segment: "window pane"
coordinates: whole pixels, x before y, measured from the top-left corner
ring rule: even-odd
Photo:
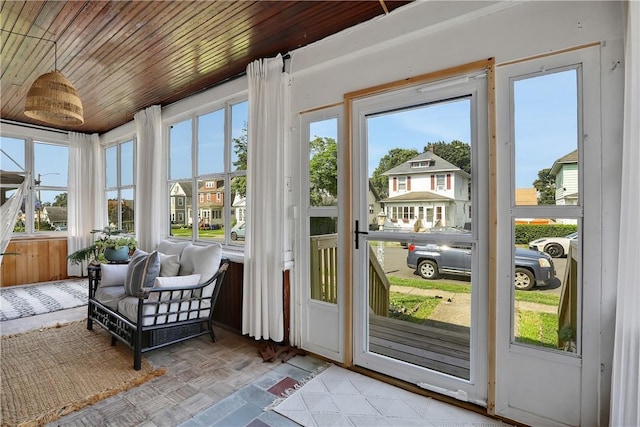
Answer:
[[[35,231],[67,231],[67,192],[39,190],[37,192],[36,209],[34,227]]]
[[[385,221],[383,230],[401,232],[442,231],[444,227],[455,230],[470,229],[472,204],[471,189],[472,185],[471,176],[472,145],[471,136],[471,97],[448,100],[380,113],[367,118],[369,190],[369,204],[384,206]],[[375,214],[369,214],[369,226],[377,230],[380,208],[376,207]]]
[[[108,225],[113,228],[118,228],[119,219],[118,200],[118,190],[106,191],[107,200],[108,216]]]
[[[240,244],[244,245],[245,237],[246,205],[246,178],[244,177],[234,177],[231,181],[231,189],[232,199],[230,225],[230,238],[233,244]]]
[[[106,188],[113,188],[117,187],[118,183],[117,170],[117,146],[113,146],[105,149],[106,176]]]
[[[120,144],[121,154],[121,180],[120,185],[125,186],[134,185],[134,146],[133,141],[129,141],[124,143]]]
[[[309,148],[309,166],[310,206],[337,206],[338,201],[337,154],[338,149],[337,140],[338,124],[336,118],[310,123]]]
[[[25,160],[25,141],[26,140],[6,137],[0,137],[0,148],[5,152],[0,152],[0,170],[9,171],[21,172],[26,169]]]
[[[130,233],[135,233],[134,214],[135,212],[134,195],[133,189],[123,189],[121,192],[121,224],[120,228]]]
[[[513,81],[515,148],[515,205],[578,205],[579,188],[578,171],[578,69],[569,70]]]
[[[231,136],[232,140],[231,161],[231,170],[246,170],[247,164],[247,135],[248,113],[248,102],[246,101],[241,103],[234,104],[231,108],[232,119],[231,117],[232,125]]]
[[[192,158],[191,154],[192,140],[192,120],[186,120],[186,121],[172,125],[170,129],[169,140],[169,145],[170,179],[183,178],[187,178],[192,176]]]
[[[224,179],[220,178],[212,178],[198,181],[198,196],[197,200],[198,212],[198,239],[214,241],[224,242],[224,221],[223,217],[224,205]]]
[[[580,279],[580,235],[576,219],[565,218],[561,219],[539,218],[534,221],[523,219],[515,219],[515,246],[514,285],[513,340],[518,343],[577,353],[580,320],[579,313],[581,288]]]
[[[40,181],[40,185],[49,187],[53,186],[58,187],[67,187],[68,165],[68,147],[50,144],[40,143],[34,143],[35,180]]]
[[[205,115],[198,117],[198,175],[224,172],[224,124],[225,110],[221,109]]]
[[[171,183],[169,188],[170,206],[171,236],[180,237],[192,239],[192,218],[191,214],[192,200],[192,185],[191,181],[181,181]]]
[[[313,299],[336,304],[338,301],[337,289],[338,269],[338,252],[337,217],[310,217],[310,297]]]

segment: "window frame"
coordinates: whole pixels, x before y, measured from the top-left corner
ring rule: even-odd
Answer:
[[[239,222],[237,214],[232,216],[231,183],[235,177],[246,177],[247,170],[234,170],[233,143],[234,136],[232,125],[234,106],[249,102],[246,96],[230,98],[223,102],[209,105],[169,119],[164,123],[167,131],[167,191],[166,196],[168,200],[167,206],[171,212],[172,201],[168,190],[176,183],[184,183],[189,182],[192,187],[192,206],[186,216],[191,219],[192,231],[189,237],[172,235],[171,221],[168,225],[167,235],[173,239],[186,240],[202,243],[221,243],[224,247],[242,251],[244,247],[244,241],[232,241],[230,237],[231,229]],[[223,171],[219,171],[199,174],[198,168],[199,152],[198,138],[199,118],[224,109],[224,126]],[[218,201],[225,200],[221,215],[218,210],[211,211],[208,218],[212,220],[217,219],[221,216],[224,230],[224,239],[221,241],[217,239],[206,239],[199,236],[199,215],[203,209],[200,199],[199,183],[205,183],[203,189],[208,189],[211,181],[224,181],[224,192],[216,191],[216,196],[212,198],[208,192],[206,199]],[[170,130],[173,125],[191,120],[191,177],[171,177],[171,134]],[[179,196],[176,205],[185,209],[189,205]],[[245,121],[248,121],[248,104],[247,107],[247,116]],[[178,218],[178,222],[184,221]]]
[[[133,205],[134,215],[133,230],[128,232],[135,235],[136,231],[135,217],[136,203],[136,194],[137,154],[137,139],[136,136],[111,142],[102,147],[103,153],[103,169],[105,176],[103,198],[105,205],[105,223],[116,228],[118,230],[123,230],[122,219],[122,205],[123,199],[122,195],[124,191],[131,190],[133,195]],[[122,149],[123,145],[131,142],[133,151],[132,168],[132,180],[131,184],[122,185]],[[116,148],[116,186],[108,186],[107,173],[107,150]],[[117,192],[117,212],[118,224],[112,224],[109,217],[109,205],[108,192]]]
[[[25,220],[25,230],[22,232],[16,232],[14,237],[21,237],[66,236],[67,230],[47,230],[39,231],[35,230],[36,212],[36,202],[38,192],[47,191],[56,191],[60,193],[66,193],[68,198],[68,165],[67,168],[67,186],[43,185],[36,184],[37,180],[37,176],[35,173],[36,161],[35,144],[43,144],[59,146],[66,148],[68,161],[69,142],[63,138],[56,138],[54,132],[47,132],[36,129],[33,133],[5,132],[1,132],[0,137],[23,141],[24,143],[24,165],[21,165],[25,171],[12,169],[11,171],[20,173],[25,172],[31,175],[30,181],[25,196],[25,210],[24,214]],[[3,188],[17,188],[14,186],[0,183]],[[15,166],[13,161],[9,160],[8,154],[1,154],[5,158]],[[33,221],[26,221],[26,218],[33,218]],[[68,210],[67,212],[67,224],[68,222]]]

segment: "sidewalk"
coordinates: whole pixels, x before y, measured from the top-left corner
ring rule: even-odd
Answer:
[[[441,321],[464,326],[470,326],[471,306],[471,293],[457,293],[433,289],[424,289],[391,285],[390,289],[392,292],[442,298],[441,302],[429,317],[429,319]],[[557,307],[549,305],[528,302],[516,301],[515,306],[516,310],[523,310],[540,312],[553,314],[557,314]]]

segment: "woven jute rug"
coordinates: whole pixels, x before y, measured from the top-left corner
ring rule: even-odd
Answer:
[[[143,383],[165,373],[165,369],[155,369],[143,358],[141,371],[133,370],[133,351],[120,343],[112,348],[110,336],[97,325],[92,332],[87,330],[85,320],[9,336],[3,336],[1,340],[1,381],[0,385],[2,426],[39,426],[91,404]]]

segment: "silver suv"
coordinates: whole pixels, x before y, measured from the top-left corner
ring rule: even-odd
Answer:
[[[430,280],[437,279],[443,274],[466,275],[471,276],[471,245],[464,245],[428,244],[424,245],[408,244],[407,264],[409,268],[415,269],[420,276]],[[552,259],[548,254],[528,249],[515,248],[515,270],[514,285],[517,290],[529,290],[536,286],[547,286],[555,276],[555,269]]]

